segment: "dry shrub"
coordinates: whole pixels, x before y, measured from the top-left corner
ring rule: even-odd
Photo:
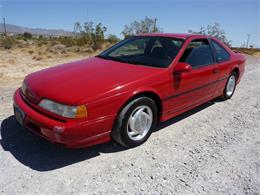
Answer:
[[[33,56],[33,60],[39,61],[43,59],[41,56]]]
[[[79,47],[76,47],[74,51],[78,53],[82,51],[81,50]]]
[[[83,48],[82,52],[87,53],[93,53],[95,51],[91,48]]]
[[[65,46],[61,44],[57,44],[57,45],[47,47],[46,50],[46,51],[50,53],[58,55],[56,54],[65,54],[67,51],[66,46]]]
[[[38,51],[36,55],[33,56],[33,59],[37,61],[39,61],[43,59],[45,55],[45,53],[41,51]]]
[[[8,60],[8,64],[15,64],[16,63],[16,59],[14,58]]]
[[[46,40],[38,40],[37,45],[38,47],[42,47],[43,45],[47,45],[48,43],[48,41]]]
[[[30,44],[26,41],[21,40],[17,40],[17,39],[16,37],[17,42],[15,43],[17,43],[17,47],[20,48],[27,48],[29,45]]]
[[[13,48],[16,44],[17,42],[15,38],[7,36],[3,36],[5,37],[1,37],[0,42],[0,46],[1,46],[5,49],[9,49]]]
[[[254,55],[259,52],[260,52],[260,49],[254,48],[232,48],[233,51],[243,53],[250,55]]]
[[[66,46],[62,44],[56,44],[58,45],[54,45],[52,48],[56,50],[60,50],[58,51],[62,50],[65,50],[66,48]]]

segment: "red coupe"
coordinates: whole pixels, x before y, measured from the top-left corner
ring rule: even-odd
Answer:
[[[109,141],[111,138],[117,142],[127,147],[134,147],[146,142],[158,122],[166,121],[171,118],[219,96],[225,100],[231,98],[244,72],[245,64],[245,56],[235,52],[215,38],[207,36],[182,34],[145,34],[123,40],[95,57],[49,68],[31,74],[26,77],[21,88],[14,93],[14,111],[17,121],[23,126],[52,142],[68,147],[84,147]]]

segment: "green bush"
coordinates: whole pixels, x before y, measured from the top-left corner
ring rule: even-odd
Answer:
[[[33,38],[32,34],[28,32],[24,32],[22,36],[23,40],[25,40],[25,41]]]
[[[112,44],[119,42],[121,40],[115,35],[111,34],[109,35],[108,36],[107,41]]]

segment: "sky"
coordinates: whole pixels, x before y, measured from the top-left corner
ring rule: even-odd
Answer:
[[[164,32],[171,33],[187,33],[189,29],[196,31],[202,26],[212,25],[216,22],[220,24],[222,29],[224,29],[228,38],[232,41],[232,46],[240,46],[246,43],[248,34],[250,34],[250,43],[260,48],[260,0],[138,0],[105,0],[51,0],[0,0],[0,18],[6,17],[6,23],[13,24],[25,27],[38,28],[61,29],[73,31],[74,22],[78,21],[82,23],[86,21],[93,21],[95,24],[100,22],[108,28],[106,34],[114,34],[122,38],[122,31],[125,25],[129,24],[135,20],[139,21],[145,18],[146,16],[158,19],[158,26],[162,28]]]

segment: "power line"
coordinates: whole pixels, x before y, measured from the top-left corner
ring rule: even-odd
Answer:
[[[158,19],[156,17],[154,20],[154,30],[152,31],[156,32],[156,23]]]
[[[252,35],[248,34],[247,35],[247,41],[246,48],[248,48],[250,36]]]
[[[5,18],[3,17],[4,30],[4,36],[6,36],[6,27]]]

